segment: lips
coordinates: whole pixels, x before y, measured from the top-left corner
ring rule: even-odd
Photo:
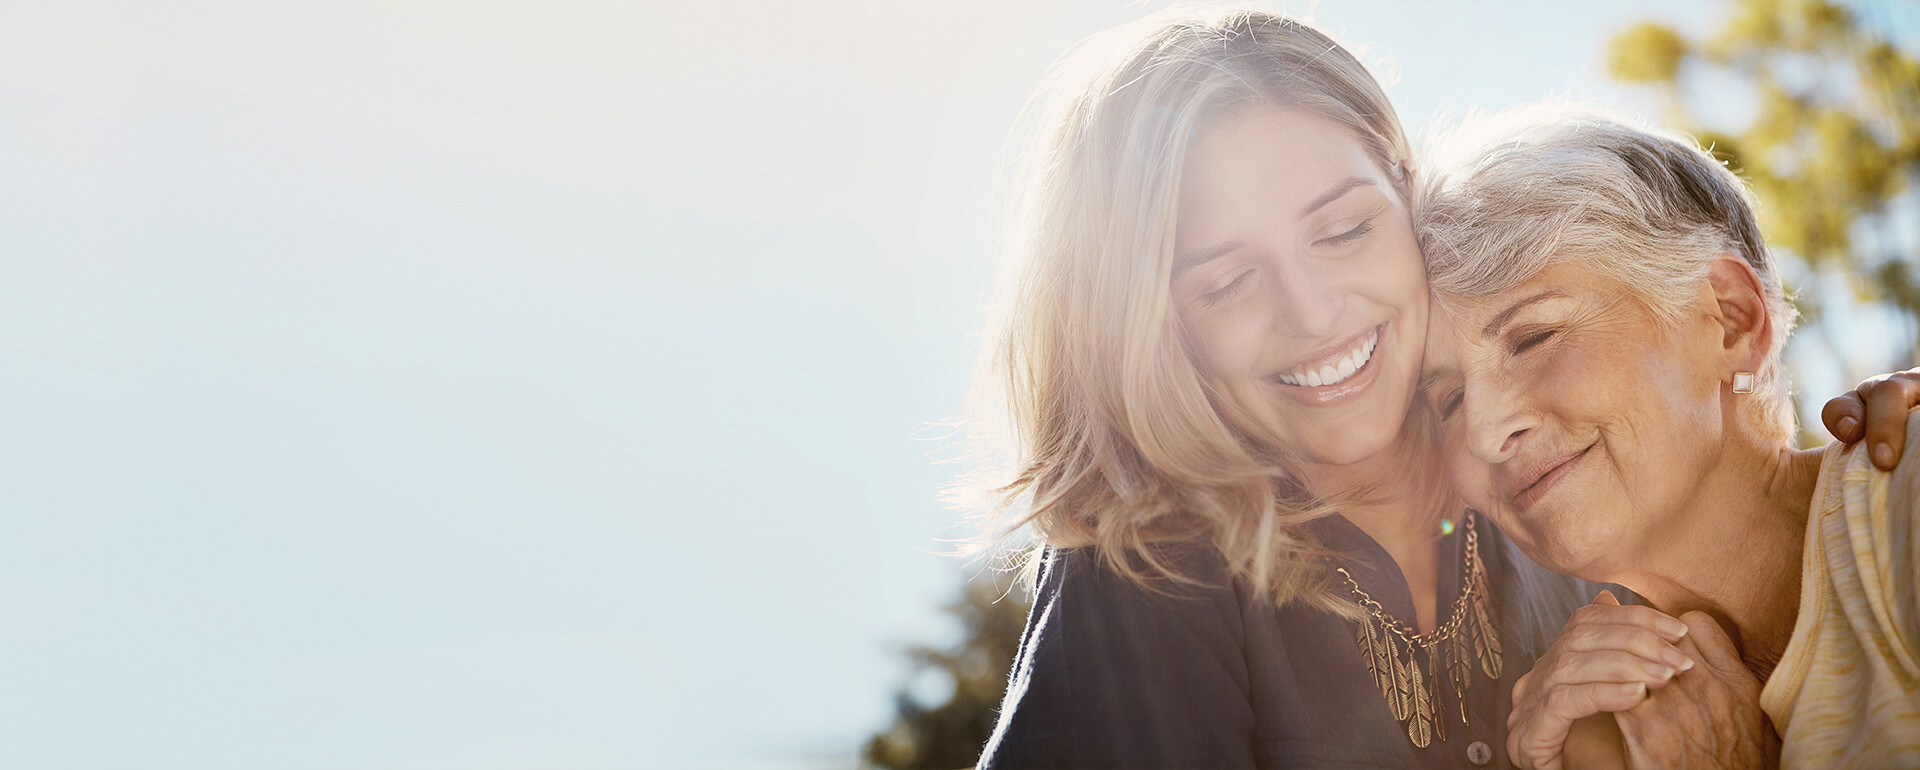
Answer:
[[[1517,509],[1525,511],[1542,498],[1585,459],[1595,444],[1590,444],[1580,449],[1555,456],[1532,467],[1529,472],[1517,478],[1518,487],[1509,497]]]
[[[1276,380],[1287,386],[1312,388],[1338,385],[1347,381],[1358,371],[1365,368],[1377,347],[1382,327],[1376,326],[1357,335],[1334,348],[1275,376]]]

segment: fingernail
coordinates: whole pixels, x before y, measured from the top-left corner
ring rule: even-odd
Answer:
[[[1677,671],[1683,671],[1690,670],[1693,665],[1693,661],[1684,654],[1676,649],[1669,648],[1663,652],[1662,657],[1666,663]]]
[[[1895,463],[1892,447],[1886,443],[1878,443],[1872,448],[1873,457],[1875,464],[1881,466],[1891,466]]]
[[[1652,676],[1663,681],[1667,680],[1674,676],[1677,672],[1671,667],[1657,663],[1649,662],[1643,663],[1644,669]]]
[[[1664,636],[1675,642],[1685,637],[1689,628],[1683,621],[1669,617],[1661,617],[1656,622],[1656,629]]]
[[[1850,416],[1843,416],[1837,422],[1837,428],[1840,433],[1851,433],[1859,424],[1857,420]]]
[[[1616,684],[1619,694],[1624,695],[1631,695],[1635,696],[1644,694],[1646,687],[1645,683],[1641,682],[1626,684]]]

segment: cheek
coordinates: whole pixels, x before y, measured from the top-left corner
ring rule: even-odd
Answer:
[[[1624,388],[1637,407],[1623,432],[1633,443],[1623,450],[1631,453],[1631,460],[1620,472],[1632,481],[1626,485],[1630,495],[1646,510],[1663,511],[1675,506],[1691,492],[1695,481],[1707,472],[1723,442],[1724,431],[1717,379],[1710,373],[1701,373],[1699,360],[1686,360],[1670,356],[1647,356],[1638,382]]]
[[[1424,357],[1428,341],[1429,295],[1424,263],[1409,231],[1398,234],[1367,259],[1354,263],[1350,269],[1348,285],[1356,296],[1363,297],[1374,306],[1383,310],[1396,326],[1393,334],[1399,342],[1394,358],[1403,365],[1416,370]]]
[[[1256,373],[1261,362],[1260,351],[1263,338],[1246,319],[1221,314],[1187,326],[1188,335],[1196,370],[1202,380],[1216,395],[1216,407],[1227,421],[1241,430],[1257,434],[1264,432],[1260,427],[1264,421],[1260,416],[1268,411],[1267,398],[1261,378]]]
[[[1236,333],[1236,327],[1223,316],[1200,313],[1182,315],[1182,322],[1197,366],[1202,376],[1211,381],[1219,382],[1236,369],[1235,361],[1244,357],[1245,345]]]
[[[1410,230],[1395,234],[1366,269],[1364,281],[1384,290],[1383,294],[1392,298],[1391,303],[1405,310],[1424,313],[1428,298],[1428,289],[1423,258]]]
[[[1471,455],[1449,438],[1444,450],[1444,458],[1449,480],[1454,484],[1454,490],[1468,507],[1482,513],[1504,532],[1525,546],[1531,546],[1529,523],[1514,515],[1512,511],[1500,504],[1494,490],[1491,467]],[[1536,552],[1529,547],[1529,553]]]

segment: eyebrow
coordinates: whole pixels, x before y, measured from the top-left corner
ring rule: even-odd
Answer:
[[[1547,290],[1521,299],[1494,316],[1484,328],[1481,333],[1483,338],[1490,338],[1497,334],[1499,330],[1525,308],[1536,303],[1550,299],[1568,297],[1565,293],[1555,290]]]
[[[1304,218],[1335,201],[1356,188],[1368,186],[1377,186],[1377,181],[1370,177],[1351,177],[1335,184],[1306,205],[1299,214],[1297,218]],[[1233,251],[1244,245],[1241,241],[1234,240],[1218,244],[1201,251],[1176,257],[1174,272],[1178,273],[1182,270],[1199,265]]]
[[[1331,187],[1305,206],[1298,215],[1299,218],[1305,218],[1321,208],[1333,202],[1352,190],[1364,186],[1377,186],[1376,180],[1370,177],[1353,177],[1342,181]]]
[[[1234,240],[1221,243],[1199,252],[1177,257],[1173,269],[1175,273],[1204,263],[1240,248],[1244,245],[1241,241]]]

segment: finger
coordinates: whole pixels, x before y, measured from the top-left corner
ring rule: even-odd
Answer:
[[[1652,661],[1622,650],[1602,650],[1567,655],[1557,662],[1544,681],[1536,683],[1536,686],[1549,687],[1560,685],[1591,683],[1642,683],[1656,689],[1670,681],[1682,669],[1662,661]],[[1516,690],[1516,701],[1521,697]]]
[[[1680,618],[1691,630],[1685,643],[1692,648],[1682,651],[1700,657],[1702,662],[1721,673],[1746,673],[1750,675],[1733,641],[1716,620],[1706,613],[1697,610],[1684,613]]]
[[[1619,605],[1609,591],[1603,591],[1593,603],[1577,609],[1569,620],[1563,633],[1580,625],[1625,625],[1644,628],[1670,641],[1676,641],[1685,636],[1688,631],[1686,624],[1651,607],[1635,605],[1631,606]]]
[[[1540,756],[1538,752],[1530,753],[1523,748],[1519,734],[1509,730],[1507,744],[1508,754],[1516,770],[1560,770],[1561,766],[1560,755],[1556,753],[1552,757]]]
[[[1522,676],[1516,681],[1512,693],[1512,701],[1515,705],[1526,703],[1533,683],[1537,679],[1536,674],[1540,673],[1542,669],[1537,667]],[[1517,710],[1509,712],[1507,723],[1510,729],[1518,716]]]
[[[1641,627],[1618,624],[1583,624],[1566,628],[1554,645],[1560,654],[1556,655],[1552,665],[1562,665],[1560,658],[1571,658],[1574,654],[1608,651],[1624,651],[1651,662],[1662,663],[1679,671],[1690,670],[1696,662],[1673,644],[1654,632]]]
[[[1584,717],[1605,712],[1626,711],[1646,699],[1647,688],[1643,682],[1629,683],[1593,683],[1557,686],[1550,691],[1541,707],[1528,713],[1509,733],[1509,755],[1518,765],[1530,767],[1556,767],[1573,721]]]
[[[1517,704],[1525,704],[1533,684],[1545,677],[1538,676],[1544,671],[1553,667],[1553,663],[1557,662],[1560,656],[1556,654],[1553,659],[1543,661],[1532,670],[1518,678],[1513,691],[1513,702]],[[1604,606],[1621,606],[1610,590],[1603,589],[1593,600],[1593,604]],[[1510,712],[1508,722],[1510,728],[1517,717],[1517,712]],[[1643,665],[1666,668],[1662,663],[1647,661]],[[1591,681],[1632,681],[1632,679],[1607,679]]]
[[[1834,438],[1846,444],[1851,444],[1859,441],[1864,435],[1861,419],[1865,413],[1865,404],[1857,389],[1829,400],[1822,409],[1822,422]]]
[[[1868,383],[1864,383],[1859,391],[1864,400],[1865,410],[1861,419],[1864,426],[1865,440],[1869,455],[1876,466],[1883,470],[1893,470],[1904,451],[1908,413],[1913,406],[1920,405],[1920,372],[1910,370]]]
[[[1560,770],[1563,766],[1560,753],[1556,752],[1549,756],[1543,751],[1531,751],[1521,746],[1519,737],[1509,732],[1508,747],[1509,756],[1516,770]]]

